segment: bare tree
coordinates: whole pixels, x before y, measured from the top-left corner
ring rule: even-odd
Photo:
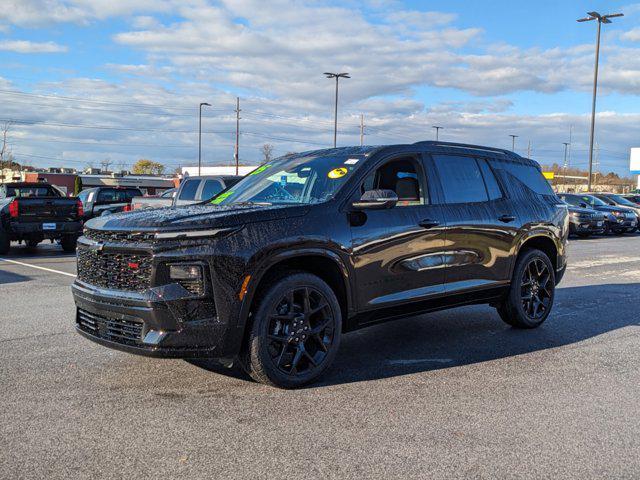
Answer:
[[[262,146],[260,150],[264,158],[264,163],[269,162],[272,158],[273,151],[274,149],[273,145],[267,143]]]
[[[12,159],[10,154],[8,154],[7,141],[8,134],[11,128],[12,122],[10,121],[5,121],[0,128],[1,128],[2,138],[2,146],[0,150],[0,163],[4,168],[5,157],[9,158],[10,163]],[[11,165],[9,162],[9,169]]]

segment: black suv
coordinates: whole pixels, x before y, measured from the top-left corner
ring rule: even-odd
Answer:
[[[78,276],[72,288],[77,307],[76,326],[80,334],[105,346],[148,356],[237,360],[255,380],[282,387],[297,387],[315,379],[333,362],[343,333],[386,320],[462,305],[491,304],[507,324],[521,328],[536,328],[548,317],[554,300],[554,291],[566,268],[565,250],[569,229],[567,206],[559,200],[543,177],[537,163],[505,150],[459,144],[421,142],[410,145],[338,148],[284,156],[259,167],[234,186],[203,204],[104,216],[89,221],[78,245]]]

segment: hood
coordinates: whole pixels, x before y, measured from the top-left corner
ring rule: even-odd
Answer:
[[[613,211],[627,212],[636,213],[631,209],[626,207],[618,206],[594,206],[594,209],[598,211],[607,212],[615,212]]]
[[[588,214],[601,213],[596,210],[589,208],[583,208],[569,205],[568,207],[568,211],[572,213],[584,214]]]
[[[177,207],[170,207],[154,209],[146,209],[130,212],[126,212],[93,218],[86,223],[86,227],[96,230],[121,231],[160,231],[193,230],[226,227],[233,227],[254,222],[276,220],[301,216],[306,214],[310,207],[302,205],[288,205],[260,206],[252,205],[236,206],[232,205],[226,206],[207,204],[200,204]]]

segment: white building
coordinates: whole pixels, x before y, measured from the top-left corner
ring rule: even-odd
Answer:
[[[236,169],[235,164],[231,166],[202,166],[200,172],[201,175],[236,175]],[[182,167],[182,176],[198,176],[198,166],[189,166],[187,167]],[[246,175],[258,167],[256,166],[243,166],[239,166],[238,174],[242,176]]]

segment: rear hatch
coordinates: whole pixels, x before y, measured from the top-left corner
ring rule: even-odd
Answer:
[[[20,223],[33,222],[52,222],[76,221],[80,219],[78,213],[78,201],[74,198],[46,197],[35,197],[31,198],[18,198],[13,201],[18,204],[18,216],[11,219]]]

